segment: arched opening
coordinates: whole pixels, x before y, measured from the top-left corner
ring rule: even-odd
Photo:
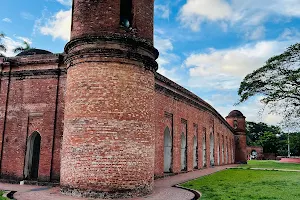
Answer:
[[[202,152],[203,158],[202,157],[203,160],[203,167],[206,167],[206,133],[204,132],[203,141],[202,142],[202,146],[203,150],[202,148],[203,154]]]
[[[226,160],[225,161],[227,165],[228,163],[228,145],[227,136],[226,138],[225,151],[226,156]]]
[[[133,16],[132,11],[132,0],[121,0],[120,7],[120,25],[124,27],[128,28],[132,27],[132,20]]]
[[[197,138],[198,137],[194,136],[193,143],[193,166],[195,169],[198,168],[198,145]]]
[[[253,159],[257,159],[257,156],[258,154],[256,150],[253,150],[252,149],[251,154],[250,158]]]
[[[28,139],[27,144],[26,159],[25,164],[24,175],[25,179],[36,180],[38,177],[39,166],[40,154],[41,137],[39,133],[38,132],[34,132]]]
[[[217,164],[220,165],[220,138],[218,133],[218,137],[217,135],[218,139],[219,142],[217,144]]]
[[[222,164],[224,164],[224,159],[225,161],[224,156],[224,136],[222,136]]]
[[[235,161],[234,152],[234,142],[232,139],[231,145],[232,149],[231,147],[232,159],[232,163],[236,162]]]
[[[210,165],[213,166],[214,166],[214,137],[212,132],[210,135]]]
[[[172,172],[172,143],[172,139],[170,131],[168,127],[167,127],[164,132],[164,171],[165,173],[169,173]]]
[[[186,138],[184,133],[182,133],[181,138],[181,170],[183,171],[187,169],[186,164],[187,160],[186,159],[187,156],[186,155],[187,153],[186,148],[187,150],[186,145],[187,147],[186,142]]]

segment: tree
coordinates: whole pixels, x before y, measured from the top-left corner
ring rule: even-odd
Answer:
[[[23,45],[25,46],[21,46],[17,47],[13,50],[15,52],[13,53],[18,53],[31,49],[31,47],[29,43],[25,41],[23,41]]]
[[[4,33],[0,33],[0,51],[5,52],[6,52],[7,49],[6,49],[5,45],[1,43],[1,39],[5,37],[5,34]],[[4,55],[0,53],[0,57],[3,57]]]
[[[276,126],[271,126],[261,122],[257,123],[253,122],[248,122],[247,120],[246,125],[246,129],[247,141],[247,145],[252,146],[260,145],[258,143],[258,142],[261,136],[263,136],[265,132],[270,132],[276,135],[280,135],[281,131],[280,127]]]
[[[277,113],[282,115],[286,118],[296,118],[300,116],[300,48],[300,44],[298,43],[291,46],[283,53],[279,55],[273,57],[268,60],[264,66],[247,75],[241,83],[238,93],[240,97],[239,103],[241,103],[256,95],[263,95],[261,101],[264,105],[270,109],[270,112]]]
[[[277,154],[280,141],[278,136],[275,134],[271,132],[266,132],[260,137],[261,138],[257,141],[259,145],[263,147],[264,154],[265,153],[273,153]]]

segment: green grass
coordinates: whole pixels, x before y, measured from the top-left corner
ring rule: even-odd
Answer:
[[[246,169],[253,168],[259,168],[276,169],[283,169],[296,170],[300,170],[300,164],[286,163],[281,163],[278,161],[268,161],[270,160],[265,161],[251,160],[250,162],[249,160],[247,165],[241,165],[239,166]],[[300,197],[299,198],[300,200]]]
[[[1,196],[4,194],[4,191],[0,191],[0,200],[10,200],[7,198]]]
[[[218,172],[211,175],[202,177],[182,184],[182,186],[200,191],[203,195],[201,200],[300,200],[300,172],[292,172],[272,171],[258,170],[236,169],[229,169],[227,170]]]

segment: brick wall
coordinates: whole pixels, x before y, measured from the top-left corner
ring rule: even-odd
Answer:
[[[0,117],[1,147],[1,178],[23,180],[24,176],[25,157],[27,149],[27,140],[33,132],[37,131],[41,136],[40,158],[39,167],[39,176],[38,180],[43,181],[52,181],[59,180],[60,160],[59,152],[60,146],[60,138],[62,134],[63,108],[64,95],[63,92],[65,75],[59,76],[58,63],[58,56],[52,55],[47,56],[33,56],[11,59],[9,65],[2,65],[1,78],[1,89],[0,93],[1,97],[0,111],[1,113]],[[34,63],[43,62],[43,64],[32,64]],[[57,86],[59,82],[60,87]]]
[[[111,197],[118,198],[127,196],[145,195],[152,191],[153,183],[154,157],[154,130],[153,114],[154,108],[154,76],[152,72],[141,67],[135,65],[116,62],[97,62],[95,57],[95,62],[91,62],[91,57],[87,63],[85,58],[76,60],[76,66],[70,67],[68,70],[65,116],[65,122],[63,142],[61,170],[61,184],[64,193],[93,197]],[[92,195],[89,191],[95,192]]]
[[[171,130],[173,138],[172,163],[172,172],[177,173],[181,172],[181,135],[183,131],[182,119],[184,119],[187,126],[187,132],[185,133],[187,136],[187,171],[193,171],[193,138],[195,134],[195,127],[197,127],[198,139],[198,169],[202,168],[203,162],[202,156],[203,156],[202,146],[203,134],[206,134],[206,159],[207,167],[210,167],[210,134],[214,134],[214,161],[217,166],[217,146],[220,145],[220,154],[222,157],[221,150],[221,145],[224,141],[224,150],[226,145],[228,146],[228,163],[235,163],[232,159],[232,153],[231,148],[234,148],[234,144],[229,145],[229,142],[233,140],[234,136],[232,130],[224,119],[223,119],[206,105],[205,102],[199,99],[194,101],[199,103],[198,107],[189,100],[194,97],[191,95],[183,94],[183,88],[181,88],[175,83],[163,78],[162,76],[157,74],[156,84],[155,105],[155,131],[156,135],[155,162],[155,175],[159,177],[164,174],[164,131],[167,126]],[[222,158],[220,156],[220,165],[226,164],[221,162]],[[222,141],[222,136],[229,139]]]
[[[122,37],[131,36],[137,36],[146,40],[151,44],[153,43],[153,29],[154,7],[154,0],[132,0],[133,26],[131,31],[120,27],[120,1],[89,0],[74,0],[73,10],[72,29],[71,39],[88,36],[94,36],[111,33],[112,34],[122,34]]]

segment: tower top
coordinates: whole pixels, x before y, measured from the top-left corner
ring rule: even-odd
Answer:
[[[246,123],[245,118],[246,118],[241,112],[237,110],[232,110],[226,118],[226,120],[235,131],[240,133],[245,134],[246,128]]]
[[[154,5],[154,0],[73,0],[71,35],[71,40],[84,37],[93,36],[119,35],[123,37],[133,37],[143,39],[149,44],[153,44],[153,27]]]

